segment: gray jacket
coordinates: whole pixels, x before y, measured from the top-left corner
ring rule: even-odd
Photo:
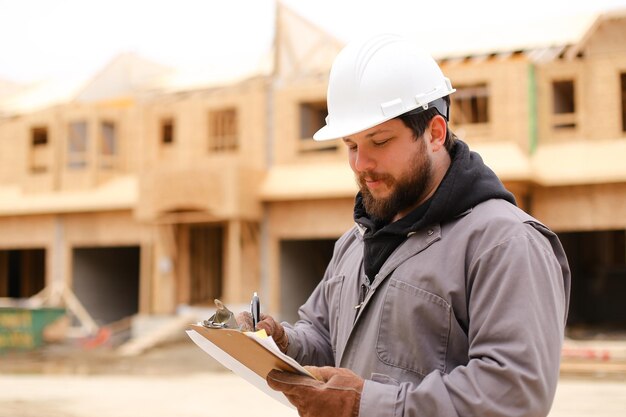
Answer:
[[[332,259],[323,279],[299,311],[300,319],[294,326],[285,325],[289,340],[288,354],[304,365],[347,367],[366,379],[361,399],[359,416],[508,416],[546,416],[553,400],[559,373],[560,357],[569,299],[570,274],[565,254],[556,236],[543,225],[513,205],[502,200],[492,199],[480,204],[449,222],[434,225],[410,235],[387,260],[365,292],[362,286],[367,282],[362,271],[363,242],[362,233],[357,225],[337,241]],[[359,309],[360,296],[367,292]]]

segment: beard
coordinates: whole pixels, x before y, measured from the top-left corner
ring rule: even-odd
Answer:
[[[423,143],[412,159],[408,172],[400,178],[395,178],[389,174],[363,173],[358,176],[358,183],[366,211],[370,218],[377,223],[389,224],[398,213],[411,207],[418,203],[424,196],[433,176],[432,169],[432,161],[425,152]],[[384,198],[377,198],[372,195],[365,182],[365,178],[383,181],[391,191],[390,195]]]

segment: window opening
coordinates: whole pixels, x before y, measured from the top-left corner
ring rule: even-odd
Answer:
[[[87,123],[83,121],[73,122],[69,124],[68,153],[68,167],[72,169],[84,169],[87,165],[87,152],[88,146],[87,127]]]
[[[232,108],[230,109],[226,109],[209,112],[209,149],[212,151],[230,151],[238,149],[238,119],[236,109]]]

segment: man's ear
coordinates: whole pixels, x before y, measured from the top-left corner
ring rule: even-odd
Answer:
[[[447,130],[447,125],[445,119],[440,115],[435,115],[429,122],[429,127],[431,135],[430,140],[431,151],[435,152],[441,150],[444,146]]]

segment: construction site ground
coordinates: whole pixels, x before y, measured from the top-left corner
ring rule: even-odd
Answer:
[[[77,343],[54,344],[31,352],[7,352],[0,354],[0,417],[104,417],[141,416],[216,417],[233,416],[278,417],[297,416],[297,412],[276,401],[224,368],[187,339],[181,338],[151,348],[133,356],[121,356],[115,348],[104,346],[89,348]],[[586,344],[568,340],[565,347],[560,380],[550,417],[623,417],[626,410],[626,357],[621,359],[622,352],[626,352],[626,340],[593,341]]]

